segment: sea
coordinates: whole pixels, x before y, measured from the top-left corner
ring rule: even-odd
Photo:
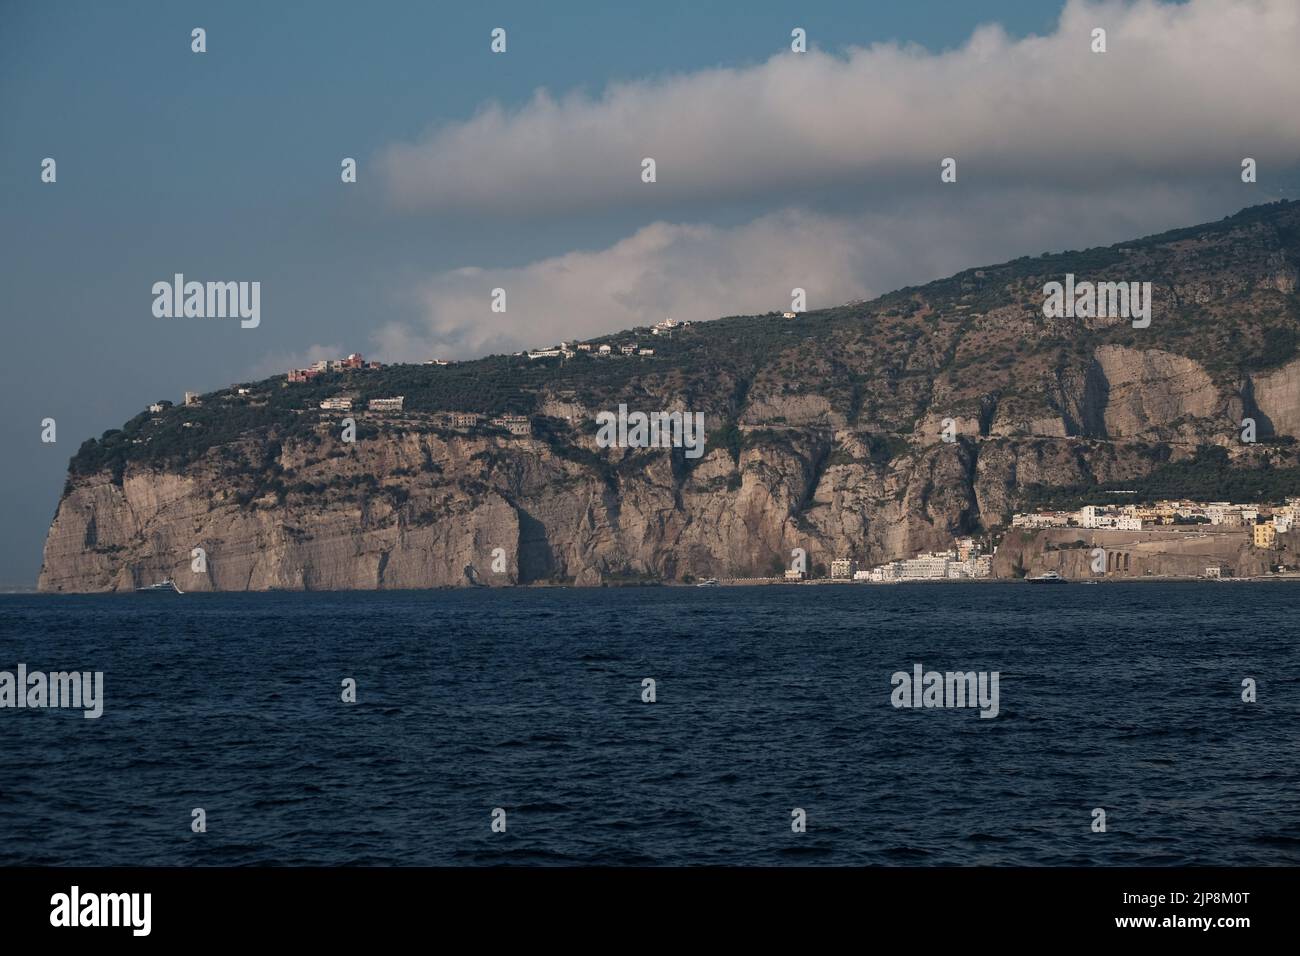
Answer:
[[[569,865],[650,866],[1297,865],[1300,857],[1300,583],[1207,582],[1029,586],[1021,582],[902,585],[474,589],[437,591],[0,597],[0,670],[103,672],[103,716],[88,720],[80,709],[0,708],[0,865]],[[896,707],[894,676],[923,670],[998,673],[997,717],[971,707]]]

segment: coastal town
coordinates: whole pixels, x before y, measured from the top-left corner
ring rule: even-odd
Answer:
[[[837,558],[830,563],[829,576],[831,580],[880,583],[898,581],[938,580],[988,578],[991,573],[992,554],[982,553],[980,544],[972,537],[957,538],[949,551],[924,553],[911,558],[897,560],[871,568],[860,568],[853,558]],[[790,569],[785,572],[783,580],[788,583],[797,583],[808,579],[808,575],[804,570]]]
[[[1087,505],[1076,511],[1041,511],[1015,514],[1010,525],[1014,528],[1039,529],[1076,527],[1086,529],[1111,529],[1125,531],[1141,531],[1159,527],[1207,525],[1250,528],[1257,547],[1271,547],[1276,533],[1285,533],[1300,524],[1300,497],[1291,497],[1278,507],[1259,503],[1201,502],[1186,500],[1163,500],[1151,504]]]
[[[862,569],[853,558],[840,557],[831,561],[828,574],[817,575],[798,569],[787,570],[781,579],[785,584],[824,581],[879,583],[984,579],[1016,579],[1041,574],[1049,580],[1155,578],[1195,578],[1218,580],[1300,577],[1300,497],[1288,497],[1280,503],[1176,500],[1110,505],[1089,504],[1073,511],[1050,510],[1014,513],[1006,531],[982,541],[970,536],[957,538],[948,550],[923,553]]]

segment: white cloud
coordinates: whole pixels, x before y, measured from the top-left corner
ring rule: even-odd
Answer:
[[[1167,182],[1212,171],[1232,179],[1246,154],[1275,170],[1300,162],[1300,128],[1292,109],[1300,80],[1300,5],[1291,0],[1194,0],[1186,5],[1149,2],[1094,4],[1071,0],[1052,35],[1012,40],[997,26],[979,28],[962,48],[938,54],[890,43],[834,53],[781,54],[755,67],[718,69],[610,86],[598,99],[575,93],[557,100],[543,90],[517,111],[492,105],[468,121],[440,129],[419,143],[391,145],[379,158],[391,197],[401,207],[537,212],[626,203],[700,201],[778,193],[780,203],[797,202],[801,189],[906,183],[913,189],[937,188],[940,159],[957,157],[960,181],[1076,185],[1137,177]],[[657,159],[658,183],[640,183],[640,161],[647,155]],[[1108,53],[1091,53],[1090,34],[1098,25],[1108,30]]]

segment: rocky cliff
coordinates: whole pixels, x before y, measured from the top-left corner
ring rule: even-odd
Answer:
[[[172,576],[184,590],[396,588],[763,576],[787,564],[792,548],[804,548],[813,569],[843,555],[874,563],[949,544],[954,534],[999,532],[1019,505],[1114,488],[1230,496],[1235,488],[1300,494],[1295,436],[1300,435],[1300,306],[1295,288],[1300,249],[1300,204],[1282,203],[1245,210],[1226,220],[1103,249],[1058,254],[977,269],[876,300],[786,319],[777,314],[720,319],[658,336],[636,329],[592,343],[653,345],[654,356],[541,360],[499,355],[473,362],[331,373],[304,385],[280,377],[207,395],[200,405],[142,414],[79,450],[48,536],[39,585],[45,591],[123,590]],[[702,458],[688,459],[681,450],[598,447],[593,417],[623,402],[633,409],[703,411],[708,441]],[[1122,317],[1045,318],[1041,287],[1069,272],[1081,280],[1153,282],[1152,325],[1141,330]],[[451,411],[530,415],[532,435],[514,436],[491,426],[452,428],[442,414]],[[371,398],[405,394],[400,414],[321,412],[324,397]],[[1258,442],[1240,440],[1245,418],[1255,420]],[[357,422],[356,441],[342,440],[345,416]]]

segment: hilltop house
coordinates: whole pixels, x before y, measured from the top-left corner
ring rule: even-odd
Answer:
[[[446,420],[450,427],[455,428],[471,428],[477,426],[481,420],[482,416],[476,413],[462,412],[451,412],[446,416]]]
[[[508,431],[515,436],[531,436],[531,427],[530,420],[526,416],[510,415],[504,415],[491,420],[490,424]]]
[[[360,353],[351,353],[344,359],[317,360],[310,367],[303,369],[292,369],[287,372],[287,381],[291,383],[306,383],[316,376],[325,372],[332,371],[368,369],[373,370],[383,368],[382,363],[376,361],[366,362]]]

